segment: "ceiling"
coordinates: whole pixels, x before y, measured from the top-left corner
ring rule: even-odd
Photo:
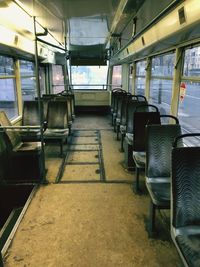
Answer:
[[[116,36],[120,35],[122,31],[130,20],[136,13],[139,8],[143,4],[144,0],[47,0],[20,0],[21,3],[30,10],[35,15],[37,20],[51,32],[59,42],[64,44],[66,39],[67,47],[72,64],[76,65],[81,64],[101,65],[106,63],[107,55],[107,51],[109,48],[110,40],[111,36]]]

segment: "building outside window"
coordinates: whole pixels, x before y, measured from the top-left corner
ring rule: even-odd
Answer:
[[[13,119],[17,117],[19,115],[18,108],[17,100],[16,85],[16,81],[14,67],[14,62],[13,58],[0,55],[0,110],[4,110],[9,118],[9,119]]]

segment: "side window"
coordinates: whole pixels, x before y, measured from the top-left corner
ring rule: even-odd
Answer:
[[[30,100],[34,100],[37,95],[36,87],[35,68],[34,63],[29,61],[23,60],[19,60],[20,66],[20,73],[21,83],[22,99],[23,101]]]
[[[200,116],[199,118],[200,111],[200,107],[199,103],[200,97],[200,46],[190,48],[186,48],[184,55],[184,61],[181,81],[180,88],[179,104],[178,111],[178,116],[184,133],[193,132],[200,132]],[[198,142],[199,144],[199,139]]]
[[[4,110],[9,118],[12,119],[16,118],[19,114],[18,109],[17,97],[16,88],[16,80],[14,68],[14,62],[13,58],[9,57],[1,56],[0,54],[0,110]]]
[[[136,72],[135,89],[135,94],[144,95],[145,95],[145,83],[146,69],[145,71],[146,67],[146,60],[142,60],[144,61],[140,61],[136,62]]]
[[[116,65],[118,66],[113,66],[112,81],[112,89],[113,89],[117,87],[121,87],[122,81],[122,66],[120,65]]]
[[[157,56],[152,58],[151,80],[150,87],[150,102],[155,105],[160,109],[161,114],[170,114],[171,100],[172,93],[173,75],[174,65],[175,55],[176,54],[173,53],[169,54],[165,54]]]
[[[64,91],[65,87],[64,86],[64,76],[63,69],[62,65],[52,65],[52,69],[53,81],[53,93],[56,94],[61,92]]]

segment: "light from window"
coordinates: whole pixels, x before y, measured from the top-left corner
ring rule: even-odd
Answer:
[[[106,89],[107,79],[107,75],[108,67],[106,66],[72,66],[71,70],[72,72],[72,80],[73,88],[76,89],[89,89],[87,90],[96,89]]]

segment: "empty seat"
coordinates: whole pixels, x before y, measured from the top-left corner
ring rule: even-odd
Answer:
[[[117,136],[117,140],[119,140],[120,125],[123,123],[124,125],[126,122],[126,118],[127,102],[128,100],[133,98],[135,96],[133,96],[129,93],[126,94],[121,98],[119,100],[117,112],[116,119],[116,128]],[[135,99],[137,100],[136,97]]]
[[[178,142],[183,138],[200,136],[200,134],[187,134],[181,136],[176,139],[172,153],[172,168],[171,183],[172,187],[171,206],[171,216],[172,214],[171,223],[171,233],[172,239],[176,246],[185,266],[194,267],[200,267],[200,147],[178,147]]]
[[[146,101],[140,101],[132,99],[128,102],[127,112],[126,125],[125,129],[120,128],[121,134],[121,147],[122,151],[125,150],[125,155],[124,153],[125,161],[125,166],[129,169],[130,169],[134,168],[135,165],[132,156],[133,137],[134,128],[133,123],[134,123],[133,119],[136,108],[139,106],[146,104]],[[125,130],[125,133],[122,131]]]
[[[67,136],[69,135],[68,120],[68,115],[67,110],[66,101],[51,101],[48,103],[47,122],[47,127],[45,131],[44,132],[44,140],[49,141],[47,140],[59,142],[60,146],[60,152],[62,156],[63,154],[63,145],[67,140]]]
[[[37,141],[41,139],[40,122],[40,118],[42,122],[42,126],[44,126],[44,119],[43,108],[43,104],[41,101],[41,119],[40,117],[38,103],[38,101],[24,101],[23,104],[22,122],[22,126],[36,126],[37,128],[30,127],[26,129],[23,129],[20,133],[24,141]]]
[[[133,126],[134,124],[133,133],[134,131],[133,140],[133,145],[132,150],[133,150],[132,154],[136,169],[136,186],[135,188],[137,193],[139,190],[139,180],[140,170],[145,168],[146,158],[146,125],[156,124],[160,124],[160,114],[158,108],[156,107],[157,106],[145,104],[147,105],[138,106],[135,111],[133,121],[134,121]]]
[[[70,96],[57,96],[56,98],[55,96],[55,101],[64,101],[66,102],[68,117],[68,122],[69,134],[71,133],[72,119],[72,101]]]
[[[170,209],[170,186],[171,164],[171,152],[173,144],[175,138],[181,134],[181,128],[179,124],[167,124],[165,125],[148,125],[146,129],[147,142],[146,157],[145,180],[147,189],[149,193],[150,197],[150,209],[149,228],[149,232],[151,236],[155,231],[155,217],[156,209]]]
[[[8,162],[5,164],[8,164],[8,169],[6,170],[6,174],[3,178],[10,182],[14,181],[21,182],[40,182],[45,179],[44,156],[43,151],[41,148],[41,142],[23,142],[20,135],[16,131],[14,126],[12,126],[4,111],[0,111],[0,126],[6,130],[3,133],[1,130],[1,137],[3,144],[4,150],[3,155],[7,155]]]

